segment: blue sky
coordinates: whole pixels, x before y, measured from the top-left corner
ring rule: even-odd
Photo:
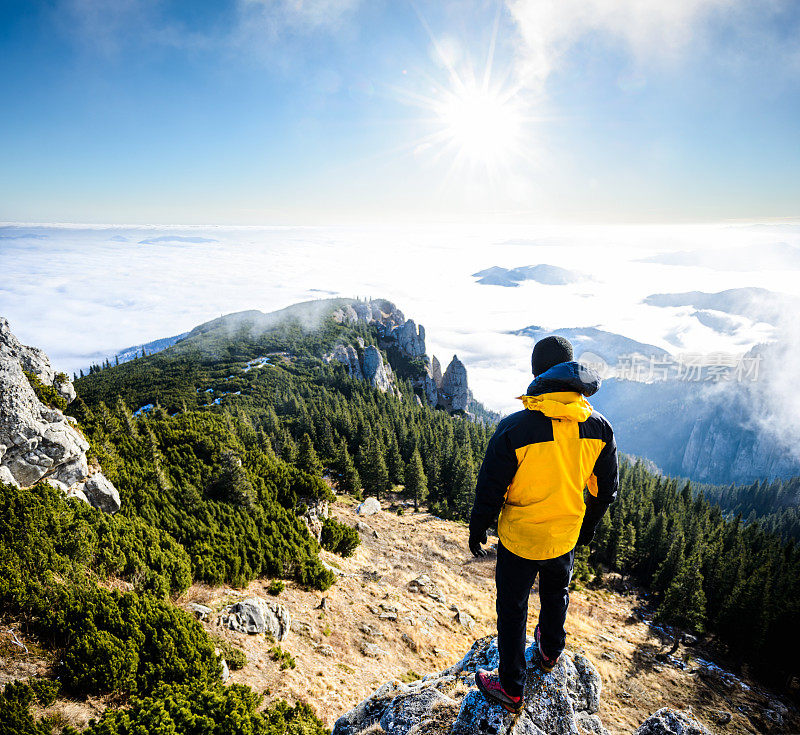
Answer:
[[[254,0],[175,2],[152,0],[0,2],[0,221],[19,222],[295,224],[438,221],[698,221],[791,219],[800,217],[800,6],[791,0],[531,0],[440,2],[369,0]],[[488,84],[481,86],[490,47],[495,49]],[[461,104],[473,86],[480,89],[477,104]]]

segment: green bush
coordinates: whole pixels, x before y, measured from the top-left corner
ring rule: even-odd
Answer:
[[[342,523],[331,517],[324,520],[321,532],[321,543],[322,547],[329,551],[336,553],[344,557],[348,557],[352,555],[357,547],[360,543],[360,537],[357,530]]]
[[[213,640],[217,648],[221,650],[224,659],[232,670],[237,670],[243,668],[247,663],[247,657],[244,651],[237,646],[222,638],[214,637]]]
[[[267,591],[270,595],[277,596],[285,589],[285,585],[283,581],[277,579],[273,579],[267,587]]]
[[[33,679],[26,681],[13,681],[5,685],[4,690],[0,694],[0,733],[18,735],[51,735],[52,731],[51,724],[46,718],[36,722],[29,708],[34,701],[43,706],[49,706],[54,700],[59,688],[58,683],[40,679]]]
[[[33,373],[23,370],[26,377],[37,397],[40,401],[51,408],[57,409],[63,411],[65,410],[68,404],[66,399],[58,393],[54,387],[45,384]],[[61,372],[59,376],[64,375]]]
[[[296,662],[293,656],[288,651],[284,651],[277,645],[270,650],[271,658],[275,661],[280,662],[280,669],[283,670],[296,668]]]
[[[178,735],[330,735],[328,731],[307,705],[301,704],[291,707],[283,700],[260,712],[258,710],[263,698],[248,687],[239,684],[206,686],[194,685],[167,685],[160,687],[149,696],[132,700],[128,709],[108,709],[98,721],[94,721],[80,735],[139,735],[146,733]],[[77,730],[66,728],[63,735],[79,735]]]

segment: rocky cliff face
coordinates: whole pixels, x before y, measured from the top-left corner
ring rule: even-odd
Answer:
[[[39,349],[22,345],[13,334],[6,319],[0,316],[0,481],[25,488],[44,480],[64,491],[68,496],[76,497],[106,512],[113,513],[120,509],[120,500],[117,490],[96,465],[90,467],[86,455],[89,445],[76,426],[74,419],[65,415],[55,404],[60,402],[64,405],[75,398],[76,393],[67,375],[54,371],[46,354]],[[51,395],[53,405],[45,405],[36,394],[32,380]]]
[[[421,681],[407,684],[396,681],[387,682],[372,695],[336,721],[332,735],[358,735],[365,732],[382,732],[388,735],[426,734],[475,735],[608,735],[597,713],[600,705],[601,679],[592,662],[584,654],[565,652],[552,672],[546,675],[536,663],[533,640],[529,638],[526,653],[528,664],[524,695],[525,705],[520,715],[512,715],[498,705],[490,703],[475,686],[474,676],[478,669],[496,670],[500,659],[495,638],[486,637],[477,641],[461,661],[439,673],[426,676]],[[647,719],[636,731],[636,735],[708,735],[708,730],[690,714],[664,708]]]
[[[333,316],[339,323],[354,324],[360,321],[376,326],[381,346],[385,348],[396,348],[403,358],[424,361],[424,372],[411,378],[415,391],[429,406],[444,408],[452,413],[462,412],[468,415],[467,408],[472,397],[468,387],[466,366],[455,356],[443,375],[439,361],[435,356],[429,358],[426,351],[425,329],[410,319],[406,320],[402,312],[391,302],[384,300],[374,300],[367,302],[353,301],[335,310]],[[393,391],[400,396],[390,366],[384,363],[379,350],[367,347],[361,358],[353,345],[339,345],[329,357],[345,365],[350,376],[367,380],[384,392]]]

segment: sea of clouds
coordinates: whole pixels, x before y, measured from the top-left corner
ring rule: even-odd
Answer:
[[[287,227],[158,227],[0,224],[0,313],[23,342],[44,348],[57,368],[71,373],[133,345],[184,332],[209,319],[248,308],[269,312],[299,301],[333,296],[387,298],[426,328],[428,351],[446,364],[455,353],[465,362],[474,394],[490,408],[508,412],[530,379],[530,339],[507,333],[531,325],[553,328],[596,326],[676,353],[717,351],[738,354],[773,336],[773,326],[743,318],[738,329],[717,331],[694,317],[692,307],[663,308],[642,303],[649,294],[693,291],[714,292],[736,287],[761,287],[788,294],[799,294],[800,224],[732,225],[551,226]],[[513,267],[552,264],[583,275],[569,286],[522,282],[518,288],[478,285],[472,273],[492,266]]]

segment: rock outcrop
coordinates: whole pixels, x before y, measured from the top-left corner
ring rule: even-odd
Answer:
[[[300,501],[306,504],[307,510],[300,517],[306,526],[310,534],[319,542],[321,537],[322,528],[325,520],[329,517],[329,502],[326,500],[311,500],[303,497]]]
[[[466,366],[454,355],[443,376],[439,388],[439,405],[452,412],[466,412],[469,401],[469,393]]]
[[[288,634],[291,629],[291,617],[286,607],[280,603],[266,600],[256,597],[251,597],[229,606],[219,617],[217,623],[236,631],[249,634],[270,634],[278,641],[283,640]]]
[[[395,386],[393,378],[391,376],[391,369],[388,365],[384,363],[380,350],[373,345],[368,345],[364,351],[363,356],[363,363],[362,367],[365,380],[380,391],[385,393],[391,391]]]
[[[477,641],[461,661],[439,673],[426,676],[420,681],[409,684],[393,681],[385,683],[372,695],[336,721],[332,735],[358,735],[368,730],[393,735],[421,734],[480,735],[580,735],[589,733],[608,735],[598,715],[601,689],[600,676],[590,660],[579,653],[564,652],[553,672],[545,674],[535,661],[533,640],[529,638],[526,653],[528,665],[525,687],[525,707],[519,715],[512,715],[496,704],[491,704],[475,686],[474,675],[478,669],[496,670],[499,660],[496,638],[484,638]],[[708,735],[708,731],[688,714],[662,708],[637,730],[638,735]]]
[[[336,360],[344,365],[347,371],[349,376],[358,379],[364,379],[364,373],[355,347],[351,345],[338,345],[335,349],[331,356],[331,360]]]
[[[39,349],[22,345],[13,334],[6,319],[0,317],[0,481],[22,487],[29,487],[44,479],[70,496],[78,498],[108,513],[113,513],[120,509],[120,496],[113,484],[105,477],[97,466],[90,467],[86,454],[89,444],[77,428],[75,420],[67,416],[54,405],[46,405],[40,399],[26,373],[32,376],[33,382],[39,381],[41,388],[53,390],[54,402],[68,402],[76,398],[75,390],[68,376],[54,371],[46,354]]]
[[[439,360],[434,356],[429,359],[426,350],[424,327],[405,317],[395,305],[385,300],[374,300],[369,302],[353,301],[334,310],[333,317],[340,324],[354,324],[360,321],[374,325],[377,329],[380,346],[396,356],[418,362],[414,365],[412,374],[401,373],[402,377],[408,377],[418,397],[429,406],[442,408],[452,413],[465,413],[469,418],[468,407],[473,398],[468,387],[466,367],[455,355],[443,375]],[[401,397],[392,369],[383,359],[381,352],[373,346],[362,347],[361,357],[354,345],[340,345],[325,359],[342,363],[351,377],[366,380],[383,392],[392,392]],[[419,361],[424,362],[424,370],[420,365]]]
[[[396,333],[397,344],[400,350],[409,357],[416,358],[426,356],[425,336],[425,330],[421,324],[418,329],[413,320],[409,319],[402,326],[397,328]]]

